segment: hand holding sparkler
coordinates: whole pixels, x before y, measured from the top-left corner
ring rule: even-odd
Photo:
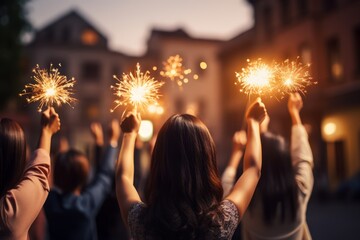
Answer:
[[[50,151],[51,139],[52,135],[59,131],[61,125],[59,115],[55,112],[54,108],[47,107],[49,108],[43,112],[41,116],[41,134],[39,142],[39,148],[45,149],[49,154]]]
[[[52,107],[54,103],[59,106],[62,104],[67,104],[71,106],[72,101],[73,102],[77,100],[72,97],[73,93],[72,89],[75,83],[74,77],[69,81],[66,76],[60,75],[58,68],[53,68],[52,63],[48,72],[46,69],[40,69],[38,64],[33,70],[34,76],[32,77],[36,83],[32,83],[25,85],[25,89],[18,95],[23,96],[28,96],[26,99],[28,103],[39,101],[38,111],[40,112],[44,106]]]
[[[125,133],[133,133],[137,134],[139,130],[141,122],[141,117],[140,113],[130,112],[128,112],[124,119],[122,121],[120,127],[121,125],[121,130]]]
[[[264,104],[261,100],[260,98],[257,98],[255,102],[251,104],[246,113],[246,118],[248,122],[253,121],[257,122],[260,124],[265,118],[267,114],[267,112]]]
[[[150,77],[149,72],[145,72],[145,74],[140,71],[140,66],[137,62],[137,69],[135,75],[131,74],[123,74],[122,81],[114,75],[113,77],[119,82],[114,85],[110,87],[115,90],[114,95],[118,97],[114,102],[116,105],[113,109],[109,110],[112,112],[121,105],[128,106],[126,105],[131,105],[136,113],[138,109],[142,110],[146,107],[153,104],[158,105],[157,101],[160,97],[159,88],[165,83],[154,80],[154,78]]]
[[[303,102],[301,97],[299,93],[291,93],[289,97],[288,104],[288,110],[292,120],[293,125],[300,124],[301,124],[300,111],[301,110],[303,106]]]

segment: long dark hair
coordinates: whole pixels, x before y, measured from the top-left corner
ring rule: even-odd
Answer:
[[[295,220],[299,203],[298,200],[298,188],[296,183],[294,171],[292,166],[290,153],[286,143],[282,137],[274,135],[268,132],[261,135],[262,152],[263,160],[261,173],[261,177],[258,184],[256,192],[250,205],[250,211],[254,206],[253,201],[260,198],[263,206],[263,216],[266,223],[271,224],[276,215],[279,208],[280,208],[280,213],[281,221],[284,222],[288,209],[290,214],[290,219]]]
[[[214,219],[220,216],[217,210],[222,197],[223,191],[218,172],[216,162],[216,156],[214,143],[208,130],[204,124],[197,118],[191,115],[185,114],[171,116],[165,123],[159,132],[154,148],[152,156],[149,177],[145,191],[145,198],[148,208],[144,215],[146,230],[149,234],[157,238],[168,239],[205,239],[207,234],[211,231],[214,226]]]
[[[26,141],[23,129],[21,127],[16,121],[6,118],[2,118],[0,121],[0,197],[3,197],[7,191],[15,187],[20,182],[21,178],[24,173],[26,161]]]

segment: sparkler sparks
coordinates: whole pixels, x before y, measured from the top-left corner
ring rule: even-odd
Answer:
[[[253,62],[247,60],[248,64],[248,68],[243,68],[240,73],[235,73],[238,81],[234,84],[240,84],[240,92],[243,92],[248,95],[255,94],[261,96],[265,94],[271,97],[282,98],[292,92],[300,92],[304,94],[306,93],[306,87],[313,84],[318,84],[315,82],[311,82],[312,78],[309,72],[310,70],[310,64],[303,64],[300,62],[298,57],[295,62],[288,59],[281,63],[274,62],[271,66],[265,64],[259,59]]]
[[[48,72],[46,69],[40,69],[38,64],[33,70],[34,76],[32,76],[35,82],[27,84],[23,90],[19,95],[22,96],[27,96],[26,99],[28,103],[39,101],[38,111],[41,112],[44,106],[53,106],[55,103],[58,107],[62,104],[67,104],[72,107],[71,104],[77,100],[71,96],[75,93],[73,93],[72,89],[75,83],[74,77],[68,80],[66,76],[61,75],[58,68],[53,68],[52,63]],[[60,68],[62,66],[59,64]]]
[[[178,55],[174,55],[176,56],[170,56],[165,63],[164,61],[163,64],[164,65],[163,69],[160,73],[161,76],[166,77],[173,81],[175,80],[179,87],[181,87],[184,83],[188,83],[189,79],[185,76],[191,73],[191,69],[185,69],[185,68],[182,63],[183,59]]]
[[[288,59],[278,65],[277,70],[277,77],[278,85],[277,92],[281,94],[281,97],[290,93],[295,92],[300,92],[304,94],[306,93],[306,87],[313,84],[317,84],[317,82],[311,82],[312,78],[310,74],[310,64],[302,64],[299,60],[299,56],[295,61],[291,61]]]
[[[242,72],[236,73],[237,80],[239,81],[234,84],[240,84],[240,91],[245,93],[249,95],[254,94],[261,95],[266,92],[268,93],[272,92],[273,88],[273,83],[275,79],[275,75],[273,69],[267,65],[259,58],[257,61],[252,62],[248,59],[248,68],[242,68]]]
[[[114,75],[113,77],[118,81],[115,85],[110,87],[115,90],[114,94],[119,98],[114,101],[115,107],[109,111],[112,112],[121,105],[127,106],[128,104],[132,105],[135,110],[139,109],[143,110],[146,107],[153,104],[158,105],[157,101],[160,97],[159,92],[159,88],[165,83],[154,80],[154,78],[150,77],[149,72],[142,73],[140,70],[140,64],[138,63],[136,64],[137,69],[134,76],[132,73],[123,75],[121,80]]]

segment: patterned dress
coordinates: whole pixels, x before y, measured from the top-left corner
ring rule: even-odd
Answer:
[[[222,215],[221,221],[219,224],[219,228],[214,230],[212,235],[207,239],[220,239],[224,240],[227,239],[231,239],[232,236],[239,222],[239,213],[235,205],[231,201],[227,200],[223,200],[219,206],[219,211]],[[154,239],[159,239],[154,237],[146,235],[145,232],[145,227],[143,221],[142,214],[145,209],[146,211],[146,205],[141,202],[133,205],[130,209],[128,216],[128,222],[133,240]]]

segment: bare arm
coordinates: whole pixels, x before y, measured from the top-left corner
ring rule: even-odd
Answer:
[[[235,204],[239,212],[239,217],[241,219],[250,202],[252,197],[254,193],[261,174],[262,157],[261,152],[260,129],[260,124],[266,115],[266,110],[264,105],[259,99],[253,104],[251,105],[247,113],[248,132],[247,139],[248,139],[244,157],[244,172],[238,180],[230,193],[226,198],[231,201]]]
[[[51,138],[53,134],[57,132],[60,128],[60,120],[59,115],[55,112],[54,108],[49,108],[43,112],[41,118],[41,127],[42,125],[41,132],[38,147],[43,149],[48,153],[50,153],[51,142]]]
[[[141,119],[139,114],[136,115],[131,113],[121,122],[121,128],[124,133],[123,138],[121,149],[119,155],[118,161],[116,167],[116,191],[118,202],[121,212],[122,217],[125,224],[127,224],[128,213],[132,205],[136,203],[141,201],[138,193],[133,184],[134,180],[134,156],[135,142],[140,125]]]
[[[233,187],[236,175],[237,169],[243,155],[244,149],[245,146],[247,141],[246,132],[243,130],[234,133],[233,140],[233,147],[229,162],[222,176],[221,180],[224,191],[224,197],[228,195]]]

